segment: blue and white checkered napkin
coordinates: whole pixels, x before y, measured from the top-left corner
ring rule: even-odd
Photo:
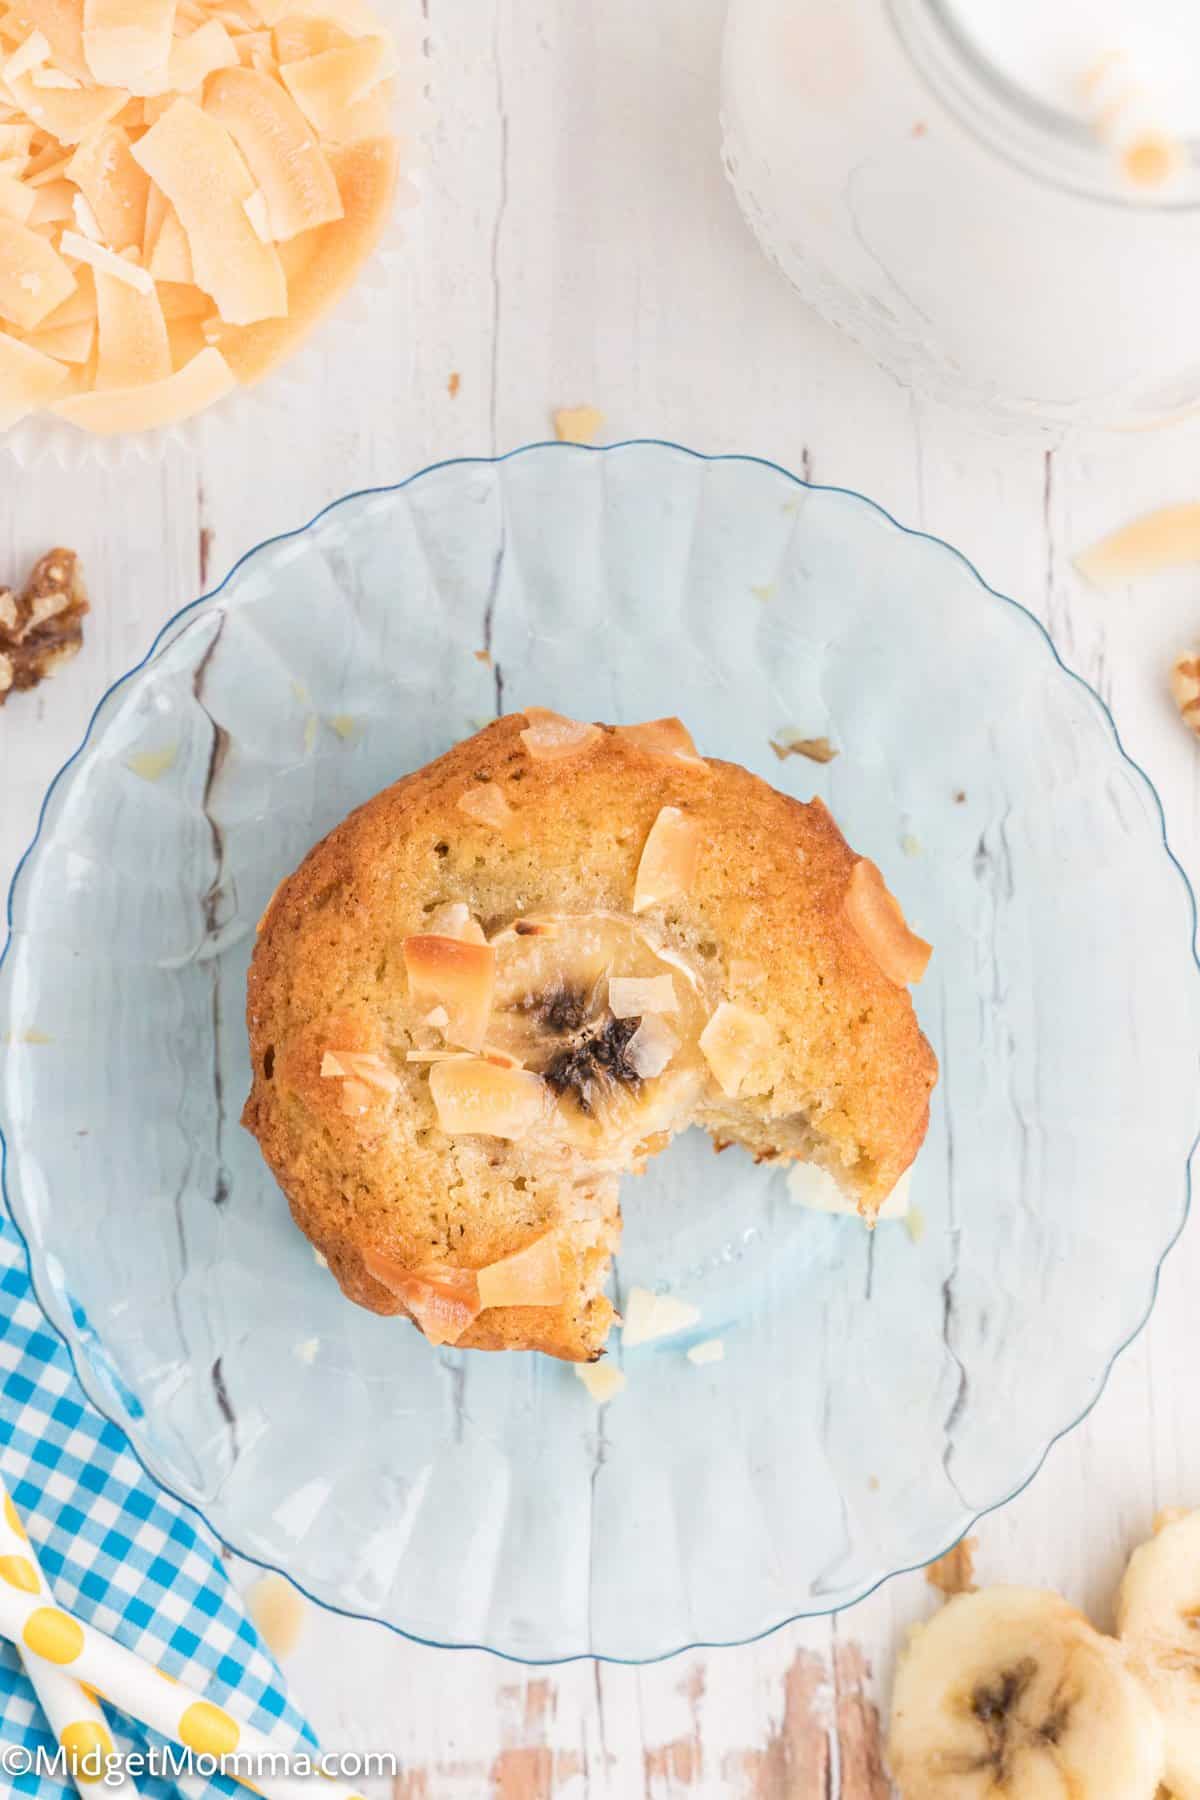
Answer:
[[[156,1487],[138,1464],[124,1435],[89,1404],[76,1380],[68,1356],[33,1299],[22,1248],[11,1224],[0,1210],[0,1472],[29,1531],[47,1580],[63,1607],[92,1622],[167,1673],[198,1688],[291,1748],[312,1737],[226,1575],[215,1543],[195,1516]],[[15,1650],[0,1640],[0,1741],[53,1752],[54,1744]],[[54,1778],[17,1776],[10,1791],[40,1800],[59,1800],[72,1791]],[[123,1717],[109,1712],[118,1748],[144,1747],[149,1734]],[[137,1783],[146,1800],[165,1800],[179,1791],[169,1782],[142,1776]],[[225,1779],[189,1785],[189,1792],[246,1793]]]

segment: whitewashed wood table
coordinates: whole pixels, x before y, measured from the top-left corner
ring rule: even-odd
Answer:
[[[81,551],[95,601],[82,656],[48,686],[0,711],[0,880],[31,836],[39,798],[109,682],[142,655],[159,624],[267,535],[300,524],[348,487],[393,481],[440,457],[503,450],[547,435],[552,408],[584,400],[605,412],[607,437],[664,436],[704,450],[760,453],[816,480],[858,487],[907,523],[943,535],[1046,622],[1062,655],[1109,701],[1127,748],[1159,786],[1175,851],[1200,881],[1200,746],[1182,729],[1164,689],[1170,655],[1200,638],[1200,579],[1181,573],[1102,597],[1079,581],[1070,557],[1098,534],[1148,506],[1200,496],[1200,422],[1165,433],[1058,445],[998,438],[907,393],[804,311],[750,239],[719,166],[718,60],[723,0],[426,0],[435,127],[393,304],[353,337],[334,334],[305,392],[283,394],[238,441],[213,424],[199,454],[112,474],[2,471],[0,579],[16,579],[41,550],[61,540]],[[743,1649],[689,1654],[645,1669],[579,1663],[537,1672],[472,1652],[442,1652],[310,1608],[287,1672],[328,1745],[397,1752],[396,1800],[561,1800],[736,1796],[883,1800],[878,1721],[902,1629],[937,1602],[921,1575],[898,1578],[843,1616],[797,1624]],[[1052,1584],[1104,1622],[1124,1554],[1163,1504],[1200,1504],[1200,1409],[1194,1297],[1200,1285],[1200,1229],[1192,1228],[1169,1259],[1152,1323],[1120,1361],[1092,1416],[1054,1449],[1029,1489],[979,1528],[978,1578]]]

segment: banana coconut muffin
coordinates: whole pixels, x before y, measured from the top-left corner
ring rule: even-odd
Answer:
[[[923,1142],[937,1066],[906,991],[929,960],[873,863],[854,855],[821,800],[801,805],[736,765],[702,758],[678,719],[614,728],[531,708],[500,720],[370,800],[318,844],[275,894],[261,923],[247,988],[253,1085],[243,1114],[303,1230],[352,1300],[380,1314],[407,1314],[432,1342],[484,1349],[537,1349],[571,1361],[595,1360],[615,1315],[603,1285],[621,1232],[617,1185],[692,1123],[762,1159],[811,1159],[830,1172],[869,1223]]]

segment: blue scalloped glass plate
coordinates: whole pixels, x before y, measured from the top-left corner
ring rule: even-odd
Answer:
[[[440,1643],[483,1645],[517,1658],[653,1658],[699,1642],[743,1641],[797,1615],[844,1607],[891,1573],[930,1558],[1028,1479],[1055,1438],[1083,1415],[1152,1303],[1159,1263],[1184,1220],[1197,1110],[1198,989],[1192,896],[1165,846],[1160,806],[1094,694],[1060,665],[1040,627],[942,543],[904,530],[859,495],[805,486],[776,466],[645,442],[598,452],[558,445],[433,468],[397,489],[354,496],[243,561],[217,593],[181,613],[99,708],[84,747],[57,780],[11,898],[11,938],[0,981],[8,1203],[28,1243],[36,1289],[94,1400],[126,1430],[148,1469],[243,1553],[281,1568],[321,1601]],[[784,1175],[688,1134],[628,1187],[617,1284],[670,1288],[704,1309],[692,1335],[614,1354],[629,1383],[602,1411],[567,1367],[539,1357],[436,1351],[410,1329],[349,1306],[299,1234],[238,1115],[248,1080],[242,989],[255,923],[278,880],[351,807],[504,709],[534,702],[619,723],[678,711],[707,752],[739,761],[796,796],[824,795],[855,845],[874,856],[936,955],[916,1003],[944,1069],[907,1221],[877,1230],[792,1205]],[[788,730],[829,738],[840,753],[829,765],[774,757],[768,738]],[[683,1352],[697,1337],[721,1337],[725,1360],[699,1368]]]

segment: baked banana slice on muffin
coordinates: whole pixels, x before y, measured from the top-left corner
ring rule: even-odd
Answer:
[[[906,990],[924,971],[930,948],[910,931],[874,864],[853,854],[820,799],[801,805],[737,765],[702,758],[678,719],[614,728],[531,708],[500,720],[361,806],[314,848],[274,896],[260,925],[247,991],[253,1085],[243,1113],[303,1230],[353,1301],[382,1314],[407,1313],[431,1341],[484,1349],[531,1348],[579,1362],[600,1355],[614,1314],[603,1287],[620,1231],[617,1184],[691,1123],[762,1158],[817,1161],[871,1220],[923,1141],[937,1067]]]

